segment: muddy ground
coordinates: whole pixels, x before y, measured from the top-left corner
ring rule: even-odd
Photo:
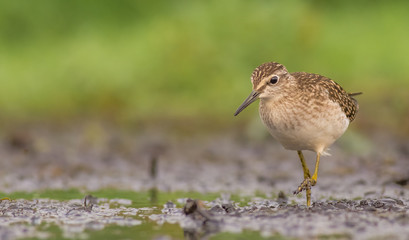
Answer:
[[[238,233],[244,230],[255,230],[265,237],[278,236],[293,238],[381,239],[409,239],[409,141],[387,134],[371,133],[367,134],[349,133],[330,149],[331,156],[324,156],[321,162],[317,185],[312,188],[313,207],[306,208],[304,194],[292,194],[303,178],[301,166],[295,152],[286,150],[262,131],[258,134],[249,133],[254,131],[230,131],[195,134],[191,133],[175,134],[170,131],[160,131],[152,129],[129,131],[102,124],[90,123],[73,128],[56,128],[44,126],[3,131],[0,141],[0,192],[9,193],[20,191],[34,192],[46,189],[80,189],[84,192],[109,188],[137,191],[148,191],[154,188],[161,192],[181,192],[220,193],[220,197],[210,201],[203,201],[197,209],[186,215],[182,207],[187,201],[180,195],[178,208],[172,201],[160,208],[161,212],[146,215],[147,219],[162,224],[166,222],[179,224],[187,238],[206,238],[217,232],[227,232]],[[12,212],[22,208],[27,210],[25,217],[35,220],[26,221],[24,226],[35,224],[29,221],[42,221],[42,215],[30,215],[30,207],[34,206],[35,200],[1,201],[0,235],[13,239],[23,236],[42,236],[22,234],[28,229],[16,227],[10,230],[16,215]],[[139,224],[138,220],[128,220],[105,205],[107,200],[96,203],[92,211],[88,211],[84,208],[79,216],[86,214],[90,218],[107,214],[104,219],[130,224]],[[78,199],[73,202],[61,202],[43,199],[38,202],[56,212],[54,219],[58,219],[58,209],[65,209],[65,218],[70,207],[78,210],[83,201]],[[247,196],[250,200],[246,203],[230,200],[231,195]],[[315,157],[313,153],[305,153],[309,167],[313,167]],[[124,211],[136,214],[139,210],[123,204]],[[93,220],[98,228],[105,225],[97,218]],[[122,199],[125,203],[133,199]]]

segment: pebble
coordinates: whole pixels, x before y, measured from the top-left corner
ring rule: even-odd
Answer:
[[[373,205],[375,208],[380,208],[385,206],[385,203],[381,202],[383,201],[378,200],[374,202]]]
[[[220,205],[216,205],[212,207],[209,211],[213,213],[224,214],[226,212],[224,208],[223,209]]]
[[[340,202],[336,202],[334,206],[337,208],[342,209],[347,209],[348,208],[347,204]]]
[[[235,209],[232,203],[224,203],[226,204],[222,204],[222,208],[228,213],[236,212],[235,211]]]

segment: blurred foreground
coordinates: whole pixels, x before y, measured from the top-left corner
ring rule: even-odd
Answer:
[[[224,191],[253,194],[259,191],[264,193],[280,191],[290,194],[303,178],[302,170],[295,151],[286,150],[268,135],[254,136],[242,131],[228,131],[204,134],[172,134],[163,130],[158,132],[156,128],[134,131],[113,127],[112,125],[92,123],[61,129],[44,126],[22,132],[11,132],[0,137],[0,154],[2,158],[0,170],[0,191],[5,192],[26,191],[30,192],[47,189],[63,189],[76,188],[90,190],[95,190],[108,187],[139,191],[148,190],[154,187],[164,191],[194,191],[203,193]],[[363,197],[364,192],[384,193],[384,186],[390,184],[399,188],[399,182],[409,178],[409,143],[390,136],[376,135],[370,140],[350,132],[342,138],[330,149],[331,156],[326,156],[320,166],[319,181],[313,192],[316,199],[327,196],[336,197]],[[305,152],[308,164],[313,165],[315,160],[314,153]]]
[[[318,183],[312,190],[313,208],[306,210],[304,193],[297,196],[291,195],[303,178],[302,169],[295,152],[285,150],[270,137],[258,137],[245,134],[241,131],[231,131],[203,134],[171,134],[153,129],[130,131],[103,124],[91,123],[70,128],[51,128],[47,126],[31,128],[23,133],[11,132],[1,137],[0,190],[2,196],[42,199],[34,201],[20,200],[11,202],[4,200],[0,204],[4,222],[0,222],[0,233],[14,240],[16,236],[35,237],[58,237],[61,233],[68,238],[101,236],[100,230],[113,237],[144,236],[148,239],[155,239],[153,235],[159,234],[179,239],[183,233],[198,237],[216,233],[215,238],[231,233],[247,236],[245,231],[257,231],[249,236],[280,236],[284,239],[298,239],[336,236],[349,239],[378,237],[382,239],[399,238],[408,234],[409,216],[409,144],[387,136],[380,136],[369,141],[355,135],[347,135],[331,149],[332,156],[324,157],[320,167]],[[205,200],[204,207],[210,210],[211,220],[204,219],[201,213],[185,217],[181,209],[188,196]],[[63,202],[41,198],[74,199],[91,193],[102,200],[94,202],[95,208],[82,206],[80,199]],[[314,164],[314,154],[306,153],[307,163]],[[151,227],[154,223],[161,227]]]

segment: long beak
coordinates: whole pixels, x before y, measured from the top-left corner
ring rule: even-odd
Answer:
[[[235,116],[236,116],[243,110],[252,103],[257,100],[260,93],[253,90],[250,94],[245,100],[239,107],[236,111],[234,115]]]

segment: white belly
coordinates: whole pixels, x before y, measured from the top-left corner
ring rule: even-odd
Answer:
[[[343,134],[346,130],[349,124],[349,120],[338,104],[329,100],[319,107],[312,107],[301,104],[298,105],[281,103],[275,104],[267,99],[261,99],[260,104],[260,116],[263,122],[273,137],[279,141],[286,149],[293,150],[309,150],[321,153]]]

